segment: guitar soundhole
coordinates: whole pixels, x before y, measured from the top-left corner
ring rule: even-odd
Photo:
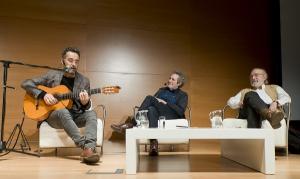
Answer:
[[[56,99],[60,101],[60,99],[61,101],[63,96],[60,94],[53,94],[53,95]]]

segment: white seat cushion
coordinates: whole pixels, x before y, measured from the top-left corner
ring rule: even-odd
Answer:
[[[76,146],[73,141],[66,133],[64,130],[65,129],[56,129],[51,127],[47,122],[43,122],[40,126],[39,133],[39,144],[40,148],[45,148],[64,147],[76,147]],[[101,146],[102,145],[103,137],[103,123],[101,119],[97,119],[97,146]],[[80,128],[80,132],[83,134],[84,130],[84,126],[83,128]]]
[[[274,132],[275,146],[278,147],[285,147],[287,144],[287,136],[286,138],[287,132],[287,128],[286,123],[284,118],[280,123],[281,123],[281,127],[273,130]],[[247,128],[247,120],[243,119],[229,118],[227,118],[223,120],[223,128],[239,128],[239,127],[243,128]],[[262,127],[260,128],[272,128],[272,127],[269,122],[270,121],[264,120],[262,122]]]
[[[281,123],[281,127],[280,128],[274,129],[275,146],[278,147],[285,147],[287,144],[287,135],[286,137],[287,133],[287,128],[286,124],[285,119],[282,119],[280,123]],[[270,121],[264,120],[262,122],[262,128],[272,128],[272,127],[269,122]]]
[[[247,120],[245,119],[229,118],[227,118],[222,121],[223,127],[224,128],[247,128]]]
[[[182,126],[189,127],[189,124],[187,119],[174,119],[170,120],[165,120],[165,127],[166,129],[179,128],[176,126]],[[158,139],[158,143],[161,144],[187,144],[189,141],[189,139]],[[149,144],[149,140],[145,139],[141,139],[143,140],[139,140],[140,144]],[[158,121],[161,123],[157,125],[160,126],[161,129],[163,125],[162,122],[163,121]]]

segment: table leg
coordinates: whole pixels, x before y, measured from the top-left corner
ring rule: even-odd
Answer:
[[[139,152],[138,148],[137,141],[135,138],[135,137],[128,133],[126,133],[126,173],[129,174],[136,174],[138,165]]]
[[[272,139],[273,138],[268,138],[264,139],[230,139],[222,140],[221,143],[221,155],[224,157],[242,164],[259,171],[266,174],[275,174],[275,150],[274,143]]]

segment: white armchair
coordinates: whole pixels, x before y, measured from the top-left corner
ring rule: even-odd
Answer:
[[[57,129],[53,128],[46,122],[42,122],[42,123],[39,128],[39,145],[38,154],[40,157],[40,152],[42,148],[55,148],[56,154],[57,156],[57,148],[68,147],[76,147],[76,146],[73,141],[66,133],[63,129]],[[103,145],[104,131],[106,115],[106,110],[104,105],[98,105],[95,107],[91,109],[94,109],[98,115],[97,110],[101,110],[102,115],[101,119],[97,118],[97,147],[100,147],[101,151],[100,152],[101,156],[103,153]],[[84,131],[84,127],[79,129],[82,134]]]
[[[179,119],[165,120],[165,128],[169,129],[176,128],[179,126],[184,127],[190,127],[191,125],[191,120],[192,112],[191,114],[191,109],[188,105],[186,112],[186,119]],[[187,145],[187,149],[189,152],[190,146],[190,139],[158,139],[159,146],[161,144],[166,145],[170,145],[170,150],[173,151],[174,151],[174,145],[177,144],[185,144]],[[139,144],[145,146],[145,151],[147,151],[147,145],[151,144],[150,143],[149,140],[143,139],[145,140],[139,140]],[[133,113],[135,117],[137,113],[137,112],[139,108],[140,107],[136,106],[133,109]],[[158,126],[162,126],[162,124],[158,124]],[[161,122],[163,121],[158,121]]]
[[[286,153],[286,157],[288,154],[288,138],[289,124],[291,116],[291,110],[290,112],[291,107],[289,106],[292,104],[288,103],[284,105],[283,108],[285,114],[284,119],[281,120],[281,127],[277,129],[274,129],[274,135],[275,141],[274,141],[276,149],[277,148],[284,148]],[[235,127],[236,124],[240,125],[247,126],[247,121],[244,119],[236,119],[232,120],[232,118],[225,118],[225,113],[228,108],[230,108],[227,104],[223,109],[222,117],[223,121],[223,126],[226,127]],[[269,122],[270,121],[264,120],[263,119],[261,128],[272,128],[272,127]]]

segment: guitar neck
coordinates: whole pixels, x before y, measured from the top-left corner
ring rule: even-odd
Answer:
[[[72,92],[63,94],[57,94],[53,95],[59,100],[72,99],[78,98],[81,91],[74,91],[76,92]],[[99,93],[101,93],[101,89],[99,88],[95,88],[97,89],[92,89],[87,91],[88,94],[91,95]]]

